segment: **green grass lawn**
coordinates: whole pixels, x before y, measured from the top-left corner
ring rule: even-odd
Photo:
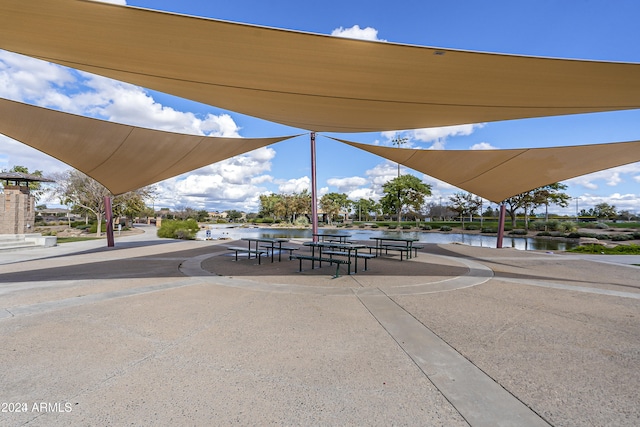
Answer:
[[[611,248],[600,245],[582,245],[568,251],[568,252],[572,252],[594,254],[616,255],[631,254],[636,255],[640,255],[640,245],[631,244],[627,245],[619,245]]]
[[[57,239],[57,243],[65,243],[82,241],[93,240],[99,239],[100,238],[93,236],[95,237],[58,237]]]

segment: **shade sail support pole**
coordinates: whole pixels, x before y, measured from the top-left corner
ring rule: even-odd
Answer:
[[[311,163],[311,193],[312,227],[312,233],[315,235],[318,233],[318,223],[317,200],[317,193],[316,170],[316,136],[315,132],[311,132],[310,137]],[[318,236],[313,236],[313,242],[317,241],[317,237]]]
[[[112,205],[112,201],[110,196],[104,196],[105,216],[107,244],[108,247],[115,247],[114,238],[113,218]]]
[[[503,202],[500,207],[499,221],[498,228],[497,243],[496,248],[502,248],[503,246],[504,229],[506,212],[506,206],[504,202]]]

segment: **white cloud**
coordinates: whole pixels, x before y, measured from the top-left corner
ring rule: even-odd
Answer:
[[[378,193],[376,193],[373,189],[369,188],[359,188],[354,190],[347,193],[349,199],[356,201],[362,199],[368,199],[379,200],[382,195]]]
[[[10,99],[73,113],[131,125],[182,133],[228,137],[239,137],[240,129],[229,114],[197,115],[191,112],[183,112],[160,104],[145,90],[139,87],[83,72],[72,70],[56,65],[0,50],[0,96]],[[268,174],[271,168],[271,161],[277,153],[271,148],[262,148],[166,181],[157,185],[156,207],[190,206],[196,208],[257,210],[259,193],[267,190],[262,186],[273,181],[273,177]],[[47,174],[67,170],[68,166],[42,153],[16,141],[0,136],[0,168],[9,168],[15,165],[23,165],[32,170],[41,169]]]
[[[632,176],[640,172],[640,163],[633,163],[631,164],[617,167],[577,177],[566,181],[567,184],[572,185],[581,186],[590,190],[595,190],[599,188],[599,183],[603,183],[606,185],[613,187],[617,186],[625,182],[629,179],[637,180],[637,176]]]
[[[338,192],[347,193],[356,189],[364,185],[368,182],[365,178],[359,177],[348,177],[346,178],[332,178],[327,180],[327,184],[334,187],[337,187]]]
[[[200,209],[217,210],[235,209],[245,211],[257,211],[259,207],[259,195],[265,193],[266,189],[262,184],[273,181],[273,177],[265,173],[271,170],[271,161],[276,153],[272,148],[264,147],[253,151],[197,170],[162,182],[157,185],[157,193],[156,206],[164,207],[187,206]]]
[[[377,165],[373,168],[366,171],[365,173],[367,176],[371,187],[374,191],[378,192],[386,182],[398,177],[397,164],[387,161],[388,162],[381,163]]]
[[[25,166],[31,171],[40,170],[46,175],[64,171],[69,169],[70,167],[54,158],[23,144],[0,134],[0,169],[9,169],[16,165]]]
[[[497,147],[493,147],[490,143],[485,142],[481,142],[473,145],[470,148],[470,150],[490,150],[497,149]]]
[[[278,187],[279,192],[287,194],[299,193],[305,190],[310,191],[311,187],[310,178],[306,176],[300,178],[283,181],[278,182],[279,186]]]
[[[432,149],[442,150],[446,148],[446,142],[449,137],[466,136],[470,135],[477,129],[482,128],[485,124],[468,124],[442,127],[427,128],[399,131],[390,131],[382,132],[381,135],[387,140],[381,144],[391,146],[396,138],[406,138],[407,142],[401,146],[404,148],[412,148],[416,146],[416,142],[429,143],[433,144],[427,148]]]
[[[615,193],[605,196],[586,193],[577,198],[578,204],[578,210],[586,209],[587,210],[601,203],[606,203],[614,206],[618,212],[624,210],[640,213],[640,198],[638,194],[626,193],[627,194]],[[569,207],[571,213],[575,213],[576,207],[574,203],[573,205]]]
[[[378,31],[371,27],[362,28],[358,25],[354,25],[353,27],[347,28],[340,27],[333,30],[331,34],[332,36],[365,40],[376,41],[386,41],[377,37]]]
[[[107,3],[109,3],[119,5],[127,5],[126,0],[90,0],[93,1]]]

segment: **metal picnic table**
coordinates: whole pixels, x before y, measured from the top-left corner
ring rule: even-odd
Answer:
[[[248,241],[249,250],[251,250],[251,246],[252,242],[255,242],[255,248],[257,252],[259,243],[264,243],[268,244],[271,250],[271,262],[274,263],[274,251],[276,248],[276,244],[279,251],[279,255],[278,260],[281,261],[282,243],[288,242],[290,240],[283,238],[243,238],[240,240]]]
[[[419,241],[419,239],[415,238],[389,237],[370,237],[371,240],[375,240],[376,244],[374,248],[377,254],[382,254],[382,250],[387,250],[391,247],[393,249],[394,245],[397,250],[407,250],[407,259],[412,258],[413,243]],[[397,243],[402,242],[404,243],[404,247],[400,245],[386,244],[382,243],[385,241],[393,242]],[[401,261],[402,259],[402,251],[401,253]]]

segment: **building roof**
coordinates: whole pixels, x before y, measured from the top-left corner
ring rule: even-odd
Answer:
[[[17,172],[0,172],[0,180],[17,182],[21,183],[38,182],[54,182],[54,180],[50,179],[40,176],[32,174]]]

